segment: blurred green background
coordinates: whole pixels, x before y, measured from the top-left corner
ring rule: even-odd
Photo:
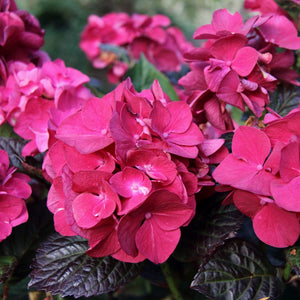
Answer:
[[[91,64],[80,49],[78,45],[80,39],[80,35],[87,23],[87,19],[90,14],[96,14],[100,16],[109,12],[116,11],[118,12],[123,11],[130,13],[134,12],[153,15],[158,13],[167,15],[171,20],[173,24],[183,30],[187,38],[191,41],[194,30],[200,26],[211,22],[212,14],[214,10],[221,8],[227,8],[232,14],[236,11],[242,12],[243,0],[152,0],[150,1],[140,0],[38,0],[15,0],[19,8],[26,10],[38,18],[42,28],[46,30],[45,43],[42,49],[48,53],[52,59],[61,58],[65,61],[66,65],[80,70],[90,76],[97,77],[102,71],[93,69]]]

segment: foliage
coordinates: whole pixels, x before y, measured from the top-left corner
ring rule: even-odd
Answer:
[[[3,300],[27,298],[27,287],[30,298],[43,299],[199,299],[243,299],[247,300],[288,299],[300,296],[300,229],[299,225],[300,159],[299,51],[300,47],[299,26],[300,4],[298,0],[284,1],[244,1],[245,9],[259,12],[245,21],[239,13],[232,14],[226,9],[217,9],[210,20],[198,25],[193,37],[207,42],[195,47],[178,27],[192,35],[190,20],[185,20],[180,5],[174,0],[159,3],[160,14],[134,14],[137,8],[144,13],[149,4],[141,1],[112,1],[98,5],[98,1],[41,1],[37,6],[22,2],[33,14],[17,7],[14,0],[1,1],[0,96],[0,292]],[[179,16],[171,15],[171,7],[180,12]],[[66,58],[50,60],[60,55],[67,52]],[[45,33],[49,40],[42,49]],[[114,5],[127,9],[121,13]],[[189,16],[196,16],[198,12],[192,11]],[[171,26],[174,19],[179,27]],[[186,8],[194,1],[185,2]]]

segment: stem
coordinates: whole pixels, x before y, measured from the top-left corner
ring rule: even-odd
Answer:
[[[3,298],[1,299],[6,300],[8,299],[8,297],[9,287],[7,283],[6,285],[5,283],[3,293]]]
[[[162,264],[161,265],[161,269],[168,284],[170,290],[175,300],[182,300],[184,299],[176,285],[174,277],[172,276],[172,272],[168,263],[166,262]]]

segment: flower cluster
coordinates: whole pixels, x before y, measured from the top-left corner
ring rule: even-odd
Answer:
[[[298,239],[300,233],[299,216],[300,208],[299,203],[300,181],[300,125],[300,111],[297,109],[284,117],[267,116],[265,122],[269,122],[264,129],[242,126],[237,129],[232,140],[232,153],[227,156],[215,170],[213,174],[214,179],[224,185],[228,185],[234,188],[229,197],[237,207],[241,211],[252,219],[255,232],[259,239],[266,243],[275,247],[286,247],[294,244]]]
[[[0,241],[4,240],[7,237],[11,234],[12,228],[27,221],[28,217],[28,214],[25,202],[24,200],[28,198],[31,194],[31,186],[27,183],[31,180],[26,174],[16,173],[17,168],[13,167],[9,167],[9,159],[8,155],[4,150],[0,150]]]
[[[226,108],[226,103],[245,111],[245,104],[257,117],[261,117],[265,107],[269,102],[269,96],[268,91],[273,91],[280,80],[295,85],[300,85],[296,80],[299,75],[291,67],[294,62],[294,56],[291,50],[300,48],[300,39],[297,35],[297,31],[293,23],[284,15],[273,14],[264,17],[254,16],[244,23],[240,14],[236,13],[232,15],[225,9],[221,9],[214,12],[211,24],[202,26],[195,31],[194,39],[209,39],[202,47],[188,51],[185,55],[186,60],[190,63],[191,71],[179,80],[179,84],[183,86],[189,93],[187,100],[193,111],[199,123],[209,122],[219,129],[224,130],[232,130],[233,126],[230,116]],[[277,47],[285,48],[284,52],[276,52]]]
[[[192,47],[186,40],[183,34],[178,28],[169,26],[170,22],[169,18],[163,15],[156,15],[151,17],[147,15],[135,14],[131,16],[125,13],[110,13],[102,17],[91,15],[88,19],[88,23],[81,36],[80,46],[87,56],[92,62],[95,68],[104,68],[109,66],[108,75],[108,79],[113,83],[119,82],[124,76],[131,61],[139,58],[142,53],[157,68],[161,71],[165,72],[170,71],[179,71],[183,62],[183,52]]]
[[[41,28],[37,19],[26,11],[18,10],[14,0],[8,1],[0,1],[0,8],[1,29],[0,38],[0,51],[1,61],[0,76],[2,80],[6,80],[6,72],[5,65],[9,60],[27,61],[25,62],[34,61],[38,61],[39,57],[44,54],[38,51],[44,42],[44,32]]]
[[[89,81],[89,77],[74,69],[66,67],[62,60],[58,59],[55,61],[45,61],[42,66],[38,67],[31,63],[27,64],[19,61],[11,62],[9,66],[9,75],[5,85],[0,88],[2,96],[0,103],[5,120],[13,126],[16,133],[23,138],[30,141],[24,148],[22,153],[24,156],[46,151],[48,147],[49,138],[54,134],[58,126],[64,118],[73,113],[81,108],[82,103],[92,96],[91,92],[83,84]]]
[[[40,27],[38,20],[32,15],[25,11],[19,10],[13,0],[9,1],[0,1],[0,18],[1,22],[0,41],[0,87],[5,86],[9,76],[14,71],[12,66],[10,65],[16,61],[26,64],[31,63],[35,65],[41,65],[44,61],[48,59],[48,55],[38,49],[44,44],[44,32]],[[7,120],[7,115],[6,100],[2,99],[5,97],[1,89],[0,106],[0,125]],[[14,93],[14,89],[9,92]]]
[[[87,253],[92,256],[99,257],[110,255],[122,261],[138,262],[146,258],[156,263],[161,263],[171,255],[179,241],[180,235],[180,227],[188,224],[195,211],[195,194],[198,190],[198,176],[207,179],[206,172],[200,172],[202,164],[198,164],[199,175],[189,171],[189,159],[196,159],[199,151],[197,145],[203,142],[203,136],[197,125],[192,122],[192,114],[187,104],[183,102],[170,102],[161,89],[159,83],[155,81],[150,90],[143,90],[140,94],[135,91],[130,80],[123,82],[112,92],[101,98],[92,97],[84,104],[81,110],[63,120],[56,132],[57,142],[50,148],[44,161],[44,168],[52,184],[48,198],[48,207],[54,213],[55,229],[63,235],[78,234],[88,239],[90,247]],[[219,143],[213,147],[206,146],[208,156],[216,152],[223,145]]]

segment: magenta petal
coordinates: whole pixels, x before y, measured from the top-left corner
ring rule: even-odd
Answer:
[[[199,151],[197,147],[198,146],[183,146],[175,144],[170,143],[169,146],[164,148],[163,150],[167,151],[173,154],[187,158],[191,158],[193,159],[197,157]]]
[[[116,206],[116,202],[112,199],[106,197],[106,194],[100,195],[99,196],[88,193],[82,193],[74,199],[72,204],[74,216],[76,222],[80,227],[85,228],[90,228],[96,225],[102,219],[109,217],[114,211]]]
[[[293,50],[296,50],[300,48],[300,39],[297,35],[297,30],[292,22],[282,15],[276,15],[274,14],[268,21],[261,25],[259,28],[266,41],[270,42],[279,46],[280,47]]]
[[[153,179],[160,181],[173,181],[177,173],[176,165],[171,159],[167,157],[165,153],[159,150],[158,151],[150,150],[134,150],[136,151],[129,152],[127,156],[127,162],[126,160],[127,165],[136,167],[144,172]]]
[[[26,222],[27,222],[29,216],[28,213],[27,208],[25,202],[26,201],[23,201],[22,206],[22,210],[18,217],[14,218],[16,219],[11,220],[11,225],[14,227]]]
[[[127,254],[124,250],[120,249],[117,252],[111,255],[114,258],[120,261],[131,263],[138,263],[144,261],[146,258],[140,253],[138,253],[138,255],[134,257]]]
[[[24,200],[8,194],[0,194],[0,212],[4,213],[10,220],[10,221],[18,217],[21,213],[23,209],[23,204]]]
[[[151,219],[151,220],[155,220],[155,222],[162,230],[171,231],[183,226],[190,217],[192,213],[192,209],[183,204],[179,203],[174,203],[172,204],[166,205],[165,209],[165,213],[162,208],[161,210],[157,212],[153,212]]]
[[[93,98],[88,99],[84,106],[82,110],[82,117],[83,123],[87,128],[100,132],[108,128],[110,119],[111,119],[112,113],[112,108],[110,104],[106,101],[104,99],[100,99],[95,97],[91,97]]]
[[[294,244],[297,240],[299,236],[300,230],[299,221],[295,213],[288,212],[280,208],[274,204],[267,204],[256,214],[253,220],[253,224],[254,230],[259,239],[265,243],[274,247],[282,248],[290,246]]]
[[[236,207],[244,214],[250,217],[251,218],[253,218],[256,214],[262,207],[261,202],[260,204],[261,199],[254,194],[245,191],[239,190],[235,190],[233,193],[233,201]]]
[[[94,152],[104,148],[114,142],[110,135],[109,131],[105,127],[103,130],[99,131],[92,130],[86,127],[83,122],[81,112],[78,112],[68,117],[62,122],[57,130],[56,134],[56,138],[64,142],[69,145],[74,147],[81,153],[85,154]]]
[[[270,196],[270,185],[271,181],[275,179],[275,176],[270,173],[263,170],[259,171],[255,165],[250,165],[243,160],[237,159],[233,154],[229,154],[214,171],[213,174],[214,179],[219,183],[226,185],[229,185],[235,188],[245,190],[250,192],[267,196]]]
[[[136,235],[136,243],[139,250],[145,257],[154,263],[158,264],[166,261],[175,249],[179,241],[181,233],[179,229],[171,231],[165,231],[160,228],[155,222],[146,220],[138,231]]]
[[[211,24],[206,24],[208,25],[204,25],[196,29],[195,33],[193,34],[193,38],[196,39],[206,39],[215,38],[216,36],[216,32],[213,28]]]
[[[59,233],[64,236],[72,236],[77,235],[66,222],[65,211],[63,208],[60,208],[54,215],[54,220],[55,230]]]
[[[163,106],[161,102],[159,101],[155,101],[154,103],[154,107],[152,111],[150,116],[151,120],[151,125],[154,130],[159,133],[163,133],[168,125],[169,125],[170,119],[171,117],[169,112],[167,108]]]
[[[134,213],[123,216],[121,219],[118,228],[118,238],[121,248],[129,255],[135,257],[139,254],[138,249],[137,249],[135,240],[136,234],[144,218],[144,215],[140,213],[138,214]]]
[[[263,132],[258,129],[252,127],[244,126],[240,126],[236,131],[233,138],[232,143],[232,151],[235,156],[244,160],[248,162],[248,163],[252,163],[258,166],[262,166],[266,158],[269,154],[271,149],[271,144],[269,139],[267,135]]]
[[[111,218],[103,219],[97,226],[90,229],[88,238],[90,247],[87,252],[87,254],[93,257],[101,257],[112,254],[116,252],[120,249],[120,245],[118,241],[117,234],[116,230],[117,222],[114,217],[109,217]]]
[[[233,70],[235,70],[239,75],[244,77],[250,74],[250,73],[256,65],[258,57],[258,53],[254,48],[250,47],[244,47],[239,50],[238,51],[233,61],[231,66]]]
[[[125,167],[122,171],[115,174],[110,178],[110,182],[116,192],[120,195],[124,197],[129,197],[136,196],[145,199],[149,193],[152,187],[151,183],[149,179],[145,174],[145,173],[134,168],[129,167]]]
[[[298,142],[291,142],[286,146],[282,149],[281,153],[280,168],[280,175],[283,180],[287,182],[294,178],[295,177],[300,176],[300,146]]]
[[[241,14],[237,12],[232,15],[229,13],[227,9],[218,9],[220,10],[216,10],[213,14],[212,23],[213,29],[217,32],[226,30],[232,33],[236,33],[240,30],[243,25],[243,20]]]
[[[277,141],[279,141],[287,143],[289,142],[292,135],[300,136],[300,111],[296,111],[296,112],[289,114],[283,118],[281,118],[270,123],[264,130],[264,131],[269,137],[272,143],[272,145],[276,144]]]
[[[0,212],[0,241],[4,240],[4,239],[10,235],[12,231],[12,227],[10,223],[9,224],[9,219],[4,213]]]
[[[300,175],[292,180],[288,183],[286,183],[281,180],[275,180],[271,182],[271,192],[276,204],[286,210],[296,212],[300,212],[300,203],[299,199],[300,191]]]
[[[167,190],[159,190],[154,192],[148,197],[147,202],[143,205],[141,209],[145,214],[146,219],[150,221],[154,220],[155,222],[161,229],[169,231],[177,229],[181,226],[189,219],[193,212],[193,210],[186,205],[182,203],[182,201],[177,194],[174,193]]]
[[[195,123],[191,123],[188,129],[184,132],[179,134],[171,132],[168,136],[167,141],[175,144],[187,146],[192,146],[200,144],[203,140],[204,139],[202,133],[199,128]]]
[[[238,91],[238,89],[241,83],[239,77],[236,72],[232,71],[226,75],[221,83],[217,93],[216,95],[223,101],[227,103],[237,107],[243,111],[245,110],[243,99],[241,95]]]
[[[214,56],[216,58],[224,61],[225,62],[232,62],[236,55],[238,51],[242,48],[246,46],[247,42],[247,40],[245,36],[239,35],[229,35],[231,36],[226,36],[219,39],[214,42],[211,47],[211,52]]]
[[[164,130],[168,132],[171,131],[175,133],[181,133],[186,131],[189,127],[192,121],[192,115],[190,107],[184,102],[180,101],[176,102],[171,102],[167,104],[167,108],[170,114],[170,121],[168,125]]]

